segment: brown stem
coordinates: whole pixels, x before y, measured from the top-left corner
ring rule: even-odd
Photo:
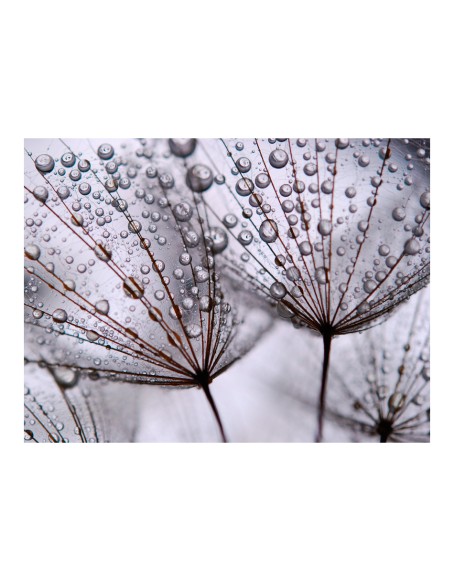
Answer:
[[[228,442],[220,416],[216,405],[210,391],[208,384],[202,384],[202,388],[210,405],[210,406],[215,417],[222,437],[222,442],[226,443]]]
[[[323,361],[323,367],[319,400],[318,417],[318,427],[317,431],[316,442],[322,442],[323,434],[323,424],[325,408],[326,392],[328,375],[330,351],[331,349],[332,333],[329,331],[323,333],[324,354]]]

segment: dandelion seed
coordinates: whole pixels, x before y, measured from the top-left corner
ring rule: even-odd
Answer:
[[[228,228],[229,244],[221,255],[232,274],[274,305],[277,312],[298,327],[307,327],[322,334],[324,342],[324,365],[321,384],[318,440],[322,439],[323,417],[332,337],[361,331],[389,315],[397,305],[427,284],[430,270],[429,239],[430,206],[429,201],[429,140],[379,139],[369,140],[289,139],[271,140],[242,140],[241,156],[237,154],[236,140],[201,141],[192,154],[198,162],[210,165],[214,172],[227,177],[222,184],[214,186],[202,196],[211,218],[221,224],[233,224]],[[271,288],[275,283],[288,284],[287,272],[280,257],[284,257],[288,266],[298,271],[300,277],[291,276],[296,282],[282,300],[272,296]],[[409,166],[405,158],[411,154],[415,163]],[[376,282],[368,282],[368,272]],[[416,152],[422,149],[425,153],[419,157]]]
[[[26,146],[25,201],[26,217],[39,216],[40,227],[25,228],[27,356],[30,363],[41,363],[55,374],[59,370],[72,370],[93,380],[106,378],[112,381],[180,388],[200,387],[206,395],[224,440],[225,432],[210,390],[210,383],[246,352],[269,324],[269,318],[263,313],[251,330],[240,323],[258,311],[250,298],[246,304],[237,302],[215,259],[228,243],[224,227],[210,224],[199,193],[209,190],[214,182],[212,169],[201,163],[186,164],[195,142],[172,141],[128,143],[68,143],[56,140],[46,149],[42,141],[31,140]],[[169,149],[185,167],[174,167],[174,158],[169,158]],[[143,164],[143,159],[152,156],[157,168]],[[45,189],[48,196],[34,194],[37,188]],[[83,173],[85,187],[77,183]],[[52,269],[46,260],[52,255]],[[37,308],[42,315],[34,318]]]

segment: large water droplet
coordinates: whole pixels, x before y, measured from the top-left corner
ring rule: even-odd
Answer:
[[[103,315],[107,315],[109,311],[110,307],[109,302],[106,300],[100,300],[95,303],[95,308],[97,312]]]
[[[286,166],[288,162],[288,154],[284,150],[280,149],[276,149],[271,152],[269,156],[269,162],[271,166],[278,169],[282,168]]]
[[[58,323],[63,323],[67,321],[68,316],[66,311],[62,309],[57,309],[53,312],[52,316],[53,320]]]
[[[170,138],[169,141],[169,146],[171,151],[175,156],[184,158],[192,154],[196,147],[196,139],[192,138]]]
[[[125,294],[129,297],[133,299],[139,299],[143,297],[144,293],[144,289],[137,279],[131,277],[127,277],[123,283],[123,287]]]
[[[261,224],[259,230],[259,235],[262,240],[267,243],[272,243],[277,239],[278,235],[278,228],[277,224],[274,220],[268,219],[270,220],[264,220]]]
[[[35,162],[35,166],[38,171],[42,173],[47,173],[53,170],[55,164],[54,160],[50,155],[46,154],[41,154],[36,158]]]
[[[210,188],[212,184],[214,179],[213,174],[210,168],[202,164],[198,164],[193,166],[188,170],[186,178],[187,184],[194,192],[201,192],[205,191]]]
[[[114,154],[114,147],[109,144],[104,144],[100,145],[97,152],[99,157],[103,160],[108,160],[112,158]]]

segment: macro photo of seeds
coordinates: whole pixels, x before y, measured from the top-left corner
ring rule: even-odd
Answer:
[[[24,437],[25,443],[202,442],[407,443],[430,441],[429,279],[430,275],[430,140],[426,138],[169,138],[81,139],[25,139],[24,148],[24,266],[25,360]]]

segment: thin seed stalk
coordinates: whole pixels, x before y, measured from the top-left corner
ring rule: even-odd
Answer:
[[[214,415],[222,438],[222,442],[226,443],[228,442],[223,425],[220,415],[210,390],[208,384],[202,384],[202,388]]]
[[[318,424],[316,442],[322,442],[323,436],[323,426],[325,409],[326,393],[328,376],[330,355],[332,338],[332,333],[326,331],[323,335],[324,354],[323,357],[323,366],[318,409]]]

